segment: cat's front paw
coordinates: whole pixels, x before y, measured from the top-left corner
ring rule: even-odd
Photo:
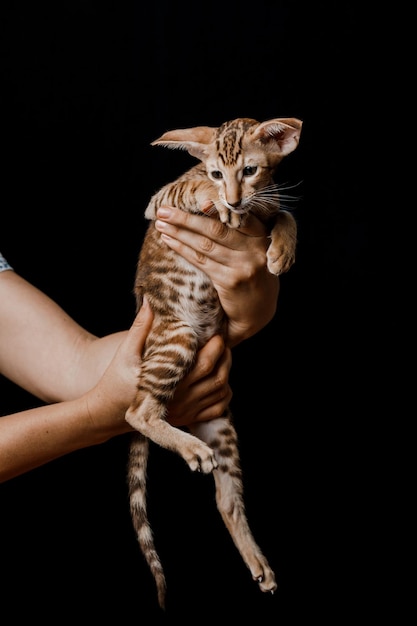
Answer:
[[[217,468],[218,464],[215,457],[214,451],[207,445],[196,438],[196,442],[181,451],[183,458],[188,464],[191,470],[208,474]]]
[[[242,215],[229,210],[226,206],[220,205],[221,206],[216,206],[219,216],[221,222],[226,225],[233,229],[238,229],[242,224]]]
[[[297,240],[297,225],[292,215],[285,211],[279,211],[273,228],[270,237],[271,241],[267,253],[267,266],[269,271],[273,274],[278,276],[288,271],[295,262],[295,256]]]
[[[271,243],[271,244],[267,251],[267,266],[270,273],[278,276],[288,271],[295,262],[295,251],[286,249],[285,247],[280,245]]]

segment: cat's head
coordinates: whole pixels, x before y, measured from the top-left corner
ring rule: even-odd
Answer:
[[[298,146],[302,126],[302,122],[296,118],[276,118],[261,123],[250,118],[238,118],[223,124],[217,128],[204,126],[168,131],[151,144],[176,149],[186,150],[204,164],[209,179],[217,191],[218,200],[214,204],[222,221],[236,227],[241,225],[244,216],[251,212],[265,218],[279,210],[279,199],[278,186],[274,184],[273,175],[280,161]]]

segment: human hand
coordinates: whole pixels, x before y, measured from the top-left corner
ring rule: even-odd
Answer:
[[[192,370],[183,380],[177,388],[173,399],[168,406],[168,412],[167,421],[176,426],[185,426],[197,421],[204,421],[222,416],[225,409],[229,404],[232,396],[232,392],[228,383],[228,379],[232,361],[230,348],[225,348],[223,339],[217,335],[210,339],[204,347],[198,352],[196,362]]]
[[[89,407],[90,419],[96,423],[98,430],[107,428],[115,434],[119,434],[131,430],[130,426],[125,420],[125,413],[135,398],[137,391],[137,386],[141,371],[141,356],[145,345],[146,339],[152,325],[153,315],[147,299],[145,298],[140,310],[128,332],[124,335],[107,368],[98,382],[86,395]]]
[[[228,345],[233,346],[253,335],[265,326],[273,317],[276,311],[280,283],[279,278],[268,271],[266,263],[266,251],[270,242],[262,222],[250,215],[243,229],[232,229],[215,219],[211,219],[205,216],[188,213],[172,207],[163,207],[158,210],[155,226],[166,244],[210,277],[218,293],[222,306],[228,317]]]
[[[101,421],[100,427],[115,428],[115,434],[132,430],[124,418],[125,412],[135,398],[141,367],[141,356],[148,333],[152,324],[153,316],[146,298],[129,332],[124,336],[113,358],[104,374],[93,390],[88,394],[91,418]],[[220,336],[215,336],[198,352],[196,363],[191,371],[179,385],[168,408],[167,421],[176,426],[186,426],[196,421],[203,421],[221,416],[233,395],[228,384],[228,378],[231,366],[231,353]]]
[[[129,330],[109,336],[109,341],[88,340],[87,345],[101,343],[100,347],[87,357],[88,365],[83,368],[85,384],[77,386],[78,390],[88,385],[81,395],[74,396],[73,389],[68,390],[63,385],[65,399],[17,413],[4,416],[0,419],[0,483],[77,450],[102,443],[115,436],[133,430],[125,419],[125,413],[136,396],[138,382],[141,372],[141,355],[154,318],[146,299]],[[215,336],[198,353],[195,367],[179,386],[176,394],[170,404],[168,419],[174,425],[179,426],[220,416],[231,398],[231,391],[228,385],[231,357],[230,349],[225,348],[221,337]]]

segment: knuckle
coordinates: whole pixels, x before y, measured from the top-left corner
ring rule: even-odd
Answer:
[[[226,272],[224,278],[228,280],[228,285],[230,289],[234,290],[244,288],[249,290],[251,285],[256,281],[259,274],[259,268],[254,265],[255,264],[248,262],[250,263],[244,263],[239,266],[238,270],[230,271],[227,275]]]
[[[223,408],[222,412],[227,408],[231,401],[233,394],[230,388],[229,386],[226,393],[223,397],[222,400],[222,404]]]
[[[195,263],[199,265],[203,265],[207,262],[207,258],[205,254],[199,251],[194,251],[194,255]]]
[[[230,229],[229,227],[224,225],[219,219],[213,219],[208,220],[210,221],[209,231],[208,231],[211,237],[222,240],[226,239],[228,237]]]
[[[215,379],[215,384],[216,388],[223,388],[227,386],[228,382],[228,377],[229,371],[225,368],[220,368]]]
[[[202,237],[200,244],[200,248],[204,253],[211,252],[215,244],[214,243],[210,238],[206,237]]]

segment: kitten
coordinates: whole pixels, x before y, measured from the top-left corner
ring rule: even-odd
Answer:
[[[169,131],[151,144],[186,150],[200,162],[174,181],[164,186],[151,199],[145,213],[150,222],[139,256],[134,290],[139,311],[145,294],[154,313],[154,321],[145,346],[136,400],[127,411],[126,420],[137,432],[133,434],[129,452],[128,475],[131,516],[139,544],[156,582],[159,606],[165,608],[166,582],[147,516],[146,493],[146,474],[150,440],[163,447],[179,454],[193,471],[214,474],[217,507],[232,538],[251,574],[263,592],[274,592],[277,586],[274,573],[252,535],[246,516],[237,435],[229,408],[221,418],[190,426],[187,431],[171,426],[166,420],[167,405],[180,381],[193,366],[197,351],[215,334],[222,334],[227,342],[227,320],[216,291],[207,275],[183,259],[163,242],[154,225],[157,207],[172,205],[189,212],[201,213],[203,207],[212,206],[212,213],[231,228],[242,227],[249,212],[254,214],[270,227],[271,240],[267,253],[267,265],[270,272],[276,275],[287,272],[295,261],[297,229],[293,216],[280,208],[279,190],[273,179],[274,172],[281,160],[295,149],[299,142],[302,122],[294,118],[277,118],[261,123],[253,119],[239,118],[222,124],[219,128],[199,127]]]

